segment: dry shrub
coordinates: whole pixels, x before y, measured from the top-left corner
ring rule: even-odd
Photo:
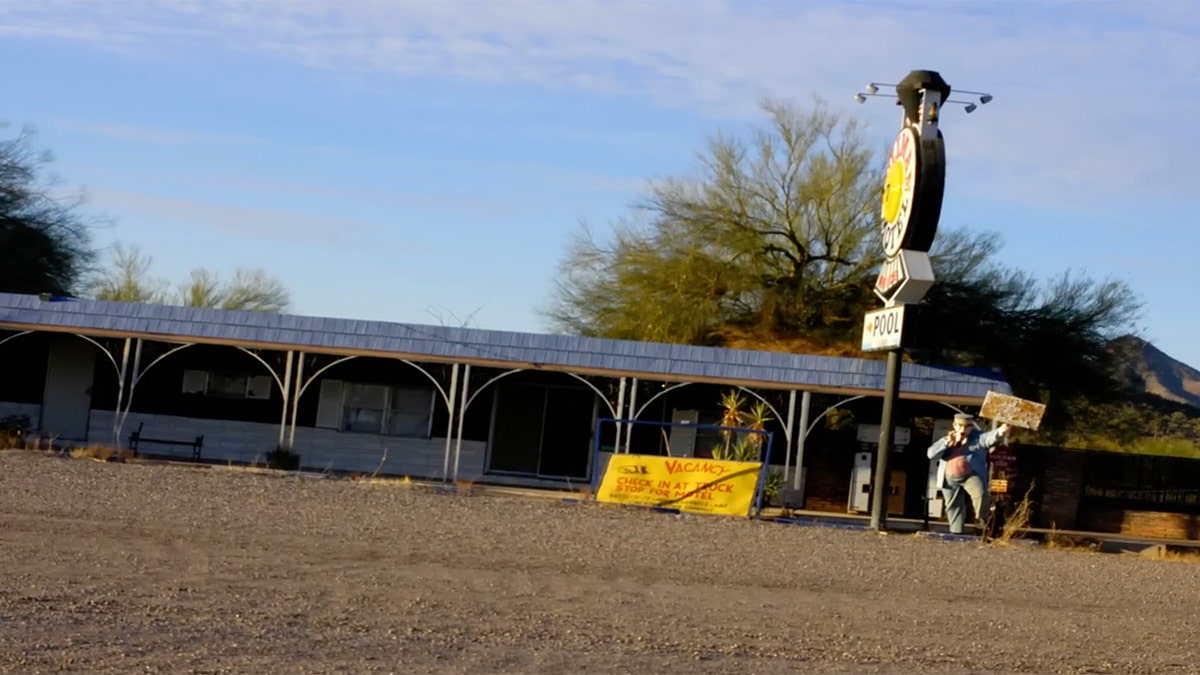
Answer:
[[[1002,544],[1008,544],[1012,539],[1028,529],[1030,524],[1033,511],[1033,504],[1031,498],[1034,487],[1031,483],[1022,499],[1008,515],[999,535],[995,540]]]

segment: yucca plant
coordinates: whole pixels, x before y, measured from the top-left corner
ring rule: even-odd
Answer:
[[[746,402],[745,396],[740,390],[730,389],[721,395],[720,405],[724,410],[718,426],[727,427],[741,427],[743,422],[743,408]],[[724,429],[720,431],[723,441],[723,446],[718,457],[718,450],[713,450],[713,457],[717,459],[732,459],[734,432]]]
[[[769,413],[769,407],[764,401],[758,400],[751,408],[748,412],[743,415],[742,425],[756,433],[748,433],[747,436],[756,446],[761,447],[765,434],[764,432],[767,424],[773,420]]]

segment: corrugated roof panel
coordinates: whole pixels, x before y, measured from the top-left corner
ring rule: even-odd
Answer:
[[[884,361],[581,337],[289,315],[84,300],[47,302],[28,295],[0,294],[0,325],[70,328],[82,333],[102,331],[134,336],[169,336],[181,340],[222,340],[268,345],[285,349],[316,348],[435,357],[440,359],[508,364],[518,367],[532,363],[559,369],[584,369],[649,378],[666,375],[674,379],[700,379],[805,389],[864,390],[864,394],[881,391],[885,373]],[[1011,390],[1000,376],[983,371],[904,364],[900,386],[903,393],[981,399],[989,389],[1011,394]]]

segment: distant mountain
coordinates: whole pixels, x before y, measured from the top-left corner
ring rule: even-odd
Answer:
[[[1109,347],[1114,355],[1117,366],[1117,376],[1132,389],[1154,395],[1177,403],[1181,403],[1200,408],[1200,371],[1171,357],[1144,340],[1133,336],[1125,336],[1112,341]]]

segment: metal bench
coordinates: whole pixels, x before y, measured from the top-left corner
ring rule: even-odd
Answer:
[[[197,460],[201,459],[201,452],[203,445],[204,435],[197,436],[192,440],[176,440],[157,438],[152,438],[143,436],[144,423],[139,423],[138,429],[132,432],[129,437],[129,447],[136,457],[138,453],[138,448],[140,444],[151,444],[192,447],[192,459]]]

